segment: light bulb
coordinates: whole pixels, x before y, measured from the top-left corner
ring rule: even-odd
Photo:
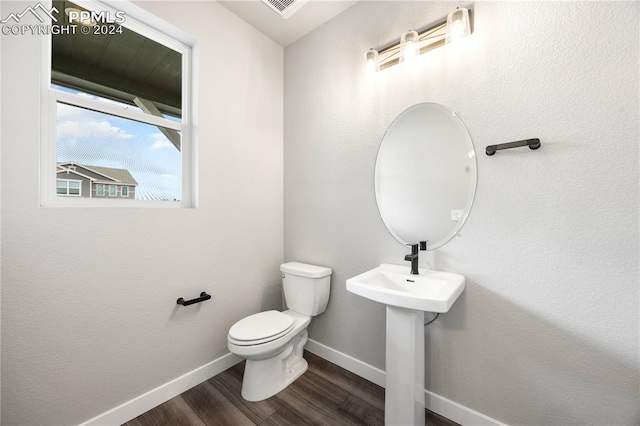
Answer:
[[[458,8],[450,13],[447,18],[446,31],[446,39],[445,41],[447,44],[463,38],[471,34],[468,9],[464,8]]]
[[[414,58],[418,56],[419,52],[419,37],[416,31],[411,30],[404,33],[401,37],[401,47],[400,45],[401,53],[401,61],[406,62],[411,62]]]
[[[364,53],[364,62],[365,72],[368,74],[372,74],[379,71],[378,58],[378,53],[375,49],[371,49]]]
[[[83,26],[96,26],[97,22],[93,20],[91,16],[91,12],[85,10],[81,10],[77,8],[69,7],[65,9],[65,13],[68,17],[70,24],[79,24]]]
[[[453,27],[451,32],[452,36],[452,38],[456,38],[457,39],[462,37],[463,33],[463,26],[460,20],[457,20],[453,22]]]

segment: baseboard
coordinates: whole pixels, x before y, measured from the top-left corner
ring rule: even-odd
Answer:
[[[230,353],[200,367],[118,406],[83,423],[79,426],[120,425],[140,415],[237,364],[242,359]],[[485,426],[506,426],[505,424],[455,402],[429,391],[425,390],[425,407],[430,410],[462,425]],[[380,386],[385,387],[385,372],[348,355],[313,340],[309,339],[305,347],[308,351]]]
[[[425,389],[425,407],[431,411],[462,425],[485,426],[507,426],[507,425],[469,408],[434,393]],[[311,339],[309,339],[305,349],[314,354],[331,362],[380,386],[385,387],[385,372],[379,369]]]
[[[118,406],[83,423],[79,426],[120,425],[142,414],[197,385],[226,370],[241,361],[242,359],[230,353],[223,356],[189,372],[179,377]]]
[[[353,373],[370,381],[382,387],[385,387],[385,372],[348,355],[313,340],[309,339],[304,349]]]
[[[431,411],[456,422],[462,425],[485,426],[507,426],[507,425],[476,411],[434,393],[425,389],[425,407]]]

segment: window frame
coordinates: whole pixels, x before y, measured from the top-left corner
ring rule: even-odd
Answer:
[[[57,178],[56,179],[56,196],[67,197],[82,197],[82,180],[73,179]],[[66,182],[66,187],[67,193],[65,194],[58,194],[57,189],[57,183],[60,181]],[[77,194],[71,194],[69,193],[70,189],[70,185],[68,184],[71,182],[77,182],[79,185],[79,193]]]
[[[51,87],[52,35],[42,36],[41,93],[41,118],[40,207],[110,207],[121,208],[125,207],[176,208],[195,208],[197,203],[196,170],[196,134],[194,130],[197,126],[194,112],[197,101],[196,97],[197,41],[190,35],[155,16],[141,8],[128,2],[84,0],[74,0],[75,4],[88,10],[111,12],[112,16],[117,11],[124,11],[127,16],[123,26],[147,38],[178,52],[182,55],[182,121],[178,122],[162,117],[158,117],[127,107],[99,101],[83,96],[60,91]],[[57,103],[65,104],[151,125],[175,130],[181,132],[181,154],[182,188],[180,201],[135,200],[133,204],[129,201],[105,197],[101,199],[91,198],[58,196],[56,187],[57,147]]]
[[[96,183],[96,196],[103,197],[105,196],[105,184],[100,183]],[[98,189],[99,188],[101,188],[102,189],[101,194]]]
[[[123,185],[122,187],[121,185],[121,197],[124,198],[129,198],[129,188],[127,185]],[[126,190],[126,195],[125,193]]]

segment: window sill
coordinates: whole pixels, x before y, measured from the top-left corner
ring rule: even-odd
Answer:
[[[41,203],[39,207],[44,208],[123,208],[141,209],[151,208],[155,209],[159,208],[176,209],[184,208],[187,209],[196,207],[186,201],[157,201],[126,199],[101,199],[91,198],[69,197],[61,197]]]

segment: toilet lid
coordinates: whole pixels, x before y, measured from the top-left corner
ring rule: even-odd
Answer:
[[[287,332],[293,327],[294,319],[291,317],[275,310],[271,310],[254,314],[239,321],[230,328],[229,335],[232,339],[239,341],[254,341],[269,338]]]

